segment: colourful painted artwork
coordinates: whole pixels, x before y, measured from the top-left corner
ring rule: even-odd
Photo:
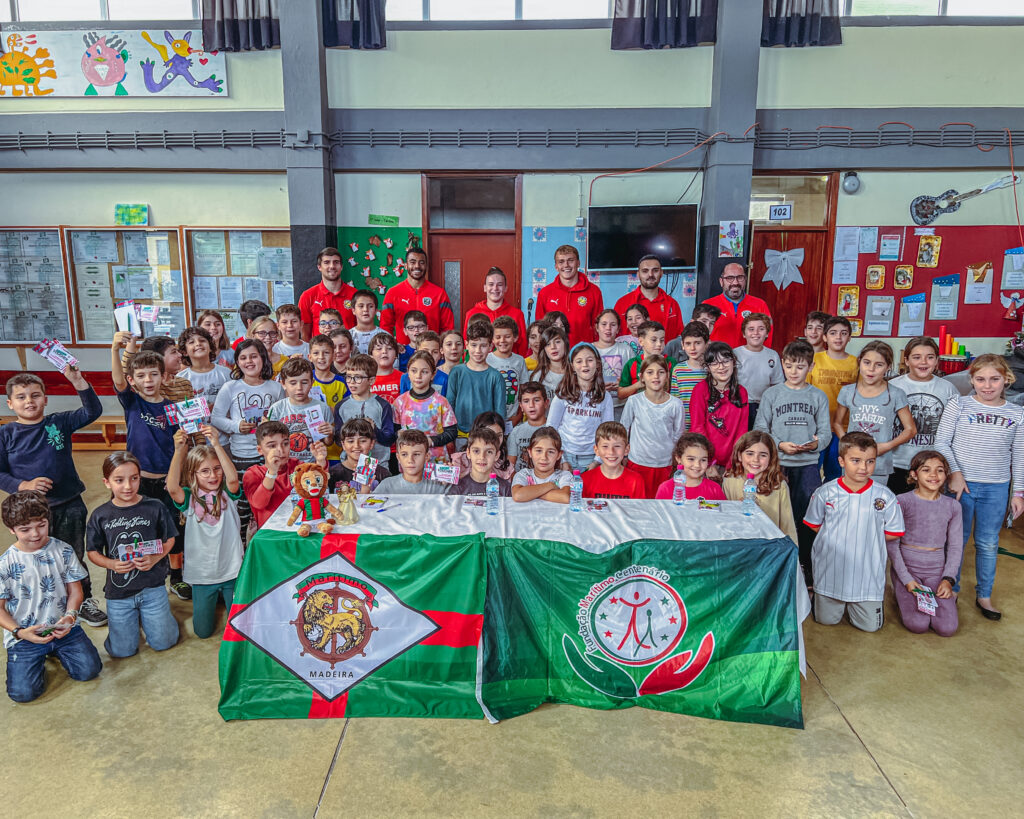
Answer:
[[[8,34],[6,38],[6,52],[0,55],[0,96],[110,97],[185,96],[228,96],[225,55],[216,51],[203,51],[200,30],[125,31],[121,30],[97,30],[58,30]]]
[[[422,246],[422,231],[418,228],[376,227],[338,227],[338,246],[342,253],[344,273],[343,278],[357,288],[369,289],[382,294],[389,288],[405,278],[405,253],[408,248]]]

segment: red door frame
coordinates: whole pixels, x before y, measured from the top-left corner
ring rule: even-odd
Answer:
[[[496,234],[503,235],[514,234],[514,271],[505,271],[509,287],[506,299],[517,307],[521,304],[522,256],[522,174],[517,172],[487,172],[451,171],[425,173],[421,174],[421,193],[423,248],[430,249],[429,239],[430,233],[443,234]],[[435,178],[515,178],[514,228],[510,230],[466,229],[430,229],[429,180]],[[445,287],[443,271],[431,263],[428,267],[428,280]],[[464,310],[470,305],[464,305]]]

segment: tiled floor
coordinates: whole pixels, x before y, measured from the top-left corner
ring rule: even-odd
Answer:
[[[1024,733],[1024,690],[1019,681],[1024,637],[1024,561],[1001,556],[995,599],[1006,612],[1002,623],[989,623],[973,608],[962,604],[963,625],[954,639],[911,635],[898,624],[890,602],[887,625],[875,636],[807,622],[805,629],[810,670],[803,689],[804,731],[703,720],[639,709],[605,712],[553,705],[498,725],[461,721],[376,719],[363,720],[223,722],[217,713],[217,640],[197,640],[191,632],[189,606],[172,598],[172,607],[183,627],[182,643],[162,655],[145,648],[133,659],[106,661],[99,679],[73,684],[59,668],[50,669],[47,694],[31,705],[0,704],[7,755],[5,814],[12,816],[270,816],[417,815],[494,816],[856,816],[1021,815],[1020,738]],[[78,465],[83,476],[96,476],[101,454],[82,454]],[[86,499],[91,508],[107,496],[93,477]],[[1004,531],[1003,546],[1024,553],[1024,538]],[[969,600],[973,571],[970,559],[965,569]],[[104,629],[91,629],[88,634],[101,646]]]

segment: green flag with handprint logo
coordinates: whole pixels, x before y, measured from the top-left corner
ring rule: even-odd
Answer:
[[[639,706],[712,718],[802,727],[799,661],[799,624],[794,605],[797,553],[789,538],[775,540],[697,541],[638,540],[597,555],[567,544],[540,540],[487,540],[488,586],[484,623],[483,704],[498,719],[519,715],[549,701],[606,709]]]

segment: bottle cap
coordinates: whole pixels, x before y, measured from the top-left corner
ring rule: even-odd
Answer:
[[[747,479],[750,480],[754,479],[755,477],[756,476],[752,473],[748,473],[747,475]]]
[[[491,473],[489,477],[491,478],[489,479],[496,479],[496,475],[495,473]]]
[[[676,472],[681,472],[684,470],[684,466],[682,464],[678,464],[680,465],[677,465]]]
[[[580,475],[580,471],[578,469],[574,469],[572,474],[575,476],[579,476]]]

